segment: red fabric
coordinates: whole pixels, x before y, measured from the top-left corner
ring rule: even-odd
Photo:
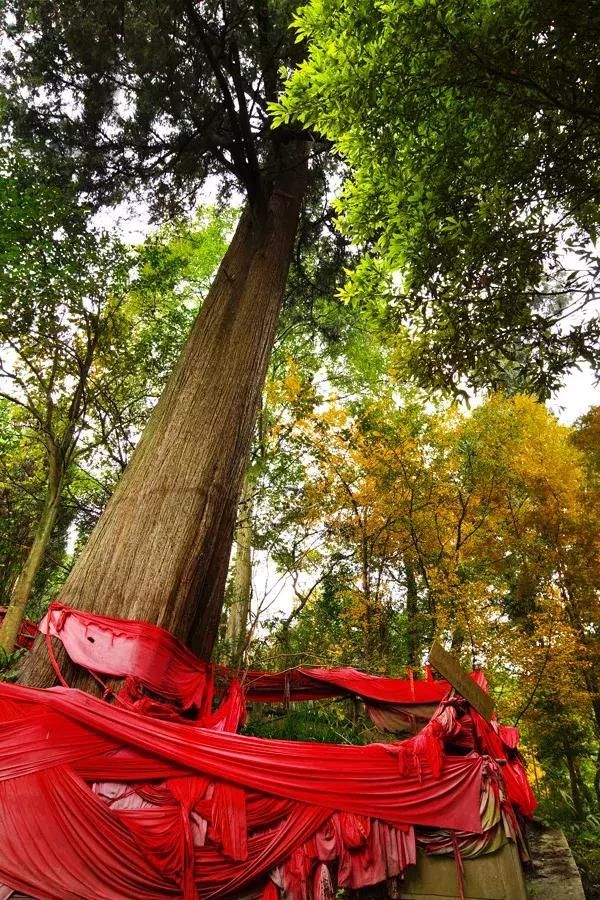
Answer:
[[[385,818],[392,824],[416,819],[457,827],[478,826],[481,760],[449,760],[439,781],[429,772],[400,777],[396,759],[381,747],[342,747],[261,740],[142,717],[76,691],[59,688],[45,691],[0,684],[0,709],[8,738],[0,743],[0,845],[8,850],[0,860],[0,876],[7,884],[41,898],[136,898],[174,896],[194,897],[199,886],[204,897],[240,889],[285,860],[332,815],[332,809],[343,809],[350,829],[355,828],[352,813]],[[226,817],[239,822],[239,803],[247,783],[296,801],[273,831],[271,815],[279,819],[283,810],[279,800],[263,803],[260,824],[272,826],[266,831],[248,835],[245,860],[231,859],[244,855],[238,843],[227,857],[222,824]],[[111,809],[85,783],[102,781],[141,783],[165,777],[172,798],[153,808]],[[220,851],[217,846],[194,847],[189,817],[210,778],[223,795],[212,807],[213,830],[220,821]],[[362,884],[370,883],[375,869],[366,867]],[[354,882],[363,864],[354,856]],[[32,845],[36,848],[36,866],[30,866]]]
[[[449,683],[444,681],[431,681],[399,679],[370,675],[349,667],[332,669],[299,667],[282,673],[248,672],[246,676],[245,689],[249,701],[260,702],[280,702],[287,692],[291,700],[311,700],[348,694],[383,703],[408,705],[413,704],[438,703],[449,691]]]
[[[335,893],[329,869],[325,863],[319,863],[315,871],[313,879],[313,900],[335,900]]]
[[[27,620],[22,621],[16,643],[16,648],[31,649],[38,632],[38,626],[34,623]],[[6,608],[0,606],[0,625],[3,621],[6,613]]]
[[[268,879],[262,894],[262,900],[279,900],[279,890],[271,879]]]
[[[175,896],[193,900],[198,890],[202,896],[223,896],[244,888],[281,865],[291,900],[300,900],[320,851],[339,860],[340,884],[364,886],[396,873],[398,853],[409,863],[415,839],[408,822],[477,832],[481,827],[479,813],[482,758],[445,758],[438,778],[425,757],[403,751],[405,772],[401,774],[396,744],[355,747],[263,740],[172,721],[159,720],[115,706],[75,690],[59,688],[44,691],[0,683],[0,845],[7,850],[0,859],[0,881],[42,899],[98,898],[109,900]],[[107,800],[109,782],[129,786],[114,807]],[[315,844],[314,835],[329,821],[333,839]],[[208,844],[197,823],[209,819]],[[31,862],[31,847],[36,847],[34,866]]]
[[[446,681],[428,682],[411,678],[407,680],[374,676],[352,669],[322,670],[312,669],[307,671],[311,678],[321,680],[340,687],[350,693],[375,701],[394,704],[418,704],[441,700],[447,693],[450,686]]]
[[[149,689],[184,707],[208,705],[210,667],[199,660],[180,642],[162,628],[143,622],[100,616],[69,608],[55,601],[39,626],[41,632],[60,638],[73,662],[94,672],[137,679]],[[244,691],[248,702],[280,702],[286,699],[309,700],[350,694],[383,704],[416,705],[438,703],[445,697],[450,687],[447,681],[421,680],[415,678],[401,679],[370,675],[349,667],[332,669],[300,667],[279,673],[247,672],[244,677]],[[215,665],[214,671],[226,679],[235,678],[235,673],[225,667]],[[473,672],[472,677],[484,687],[485,677],[482,672]]]
[[[54,604],[42,627],[62,640],[73,659],[97,673],[125,676],[126,681],[113,705],[64,686],[43,691],[0,682],[0,882],[40,898],[110,900],[181,897],[185,900],[229,896],[243,890],[248,896],[272,900],[278,888],[291,900],[328,900],[337,887],[362,888],[401,874],[415,859],[415,826],[461,834],[485,846],[491,824],[482,825],[482,812],[492,797],[502,798],[502,815],[512,822],[512,802],[525,809],[527,796],[515,750],[517,735],[486,723],[459,698],[446,698],[420,733],[405,742],[358,747],[258,739],[234,733],[245,716],[245,696],[275,697],[353,693],[381,704],[406,704],[442,690],[442,683],[378,678],[352,670],[301,669],[282,674],[251,673],[241,685],[231,670],[206,667],[165,631],[142,623],[90,616]],[[499,767],[472,749],[477,739],[481,751],[505,760],[506,796],[501,789]],[[216,675],[218,692],[224,680],[228,690],[217,710],[211,710]],[[452,756],[448,749],[455,744],[472,750],[468,755]]]
[[[495,720],[489,723],[475,710],[471,710],[471,714],[477,735],[482,751],[502,764],[502,775],[510,803],[518,809],[525,818],[531,817],[538,804],[528,781],[525,768],[519,755],[517,749],[519,738],[519,732],[515,727],[499,725]]]
[[[9,723],[10,735],[0,743],[0,780],[39,771],[51,765],[68,763],[87,780],[125,781],[137,773],[139,781],[173,776],[185,769],[272,795],[326,807],[379,818],[395,825],[418,824],[476,831],[480,828],[478,808],[481,783],[481,758],[446,757],[438,779],[427,759],[404,766],[404,774],[400,774],[399,753],[402,745],[376,744],[364,746],[345,746],[263,739],[215,731],[170,721],[158,721],[111,705],[79,691],[61,688],[42,691],[15,685],[0,684],[0,705],[5,698],[20,708],[21,721]],[[455,803],[457,794],[464,798],[460,806]]]
[[[186,708],[202,705],[207,679],[207,666],[196,657],[179,641],[164,629],[143,622],[100,616],[72,609],[56,602],[50,608],[38,628],[43,633],[58,637],[64,645],[71,660],[84,668],[107,675],[136,678],[152,691]]]

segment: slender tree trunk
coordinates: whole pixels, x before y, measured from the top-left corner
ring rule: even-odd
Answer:
[[[406,629],[407,651],[407,663],[412,666],[418,665],[420,661],[420,651],[421,649],[419,640],[417,619],[419,610],[418,595],[418,588],[414,570],[410,561],[405,559],[404,563],[406,590],[406,604],[407,624]]]
[[[226,634],[231,666],[236,666],[240,664],[245,645],[252,590],[252,548],[253,526],[253,480],[247,472],[245,479],[239,506],[238,521],[235,532],[234,541],[236,549],[234,564],[232,601],[228,614]]]
[[[585,668],[583,675],[583,679],[590,697],[590,701],[593,714],[593,723],[597,734],[600,739],[600,685],[594,671]],[[580,632],[578,636],[585,645],[586,635]]]
[[[365,634],[364,649],[366,661],[372,663],[374,652],[374,636],[373,615],[369,561],[368,542],[366,534],[366,525],[361,522],[361,585],[365,609]]]
[[[571,792],[576,818],[581,821],[584,816],[583,800],[581,795],[576,762],[573,754],[569,751],[565,749],[565,758],[567,765],[570,780]]]
[[[64,461],[60,452],[54,447],[50,447],[48,462],[48,477],[45,500],[29,551],[13,588],[9,605],[3,622],[0,628],[0,648],[10,654],[14,649],[32,590],[33,584],[43,562],[56,522],[60,506],[65,473]]]
[[[464,632],[460,624],[453,629],[451,643],[451,652],[458,656],[461,652],[464,644],[465,638]]]
[[[595,654],[589,644],[596,639],[590,637],[583,624],[574,593],[568,585],[563,565],[559,563],[561,591],[565,604],[569,620],[577,635],[582,645],[586,649],[589,659],[593,662]],[[596,734],[600,739],[600,681],[597,676],[597,667],[593,665],[583,667],[583,680],[590,698],[591,709],[593,716],[593,724]],[[595,785],[597,796],[600,803],[600,750],[598,756],[598,767]]]
[[[63,588],[61,599],[68,604],[98,613],[140,619],[165,627],[186,642],[193,636],[193,649],[207,659],[210,655],[219,623],[239,493],[261,392],[272,347],[307,178],[308,145],[298,141],[282,146],[268,201],[259,208],[247,207],[178,362],[128,467]],[[54,680],[39,639],[20,676],[28,684],[47,685]]]
[[[576,774],[582,798],[586,807],[590,809],[593,809],[595,805],[595,798],[588,785],[582,773],[580,765],[576,762],[575,769],[576,767]]]

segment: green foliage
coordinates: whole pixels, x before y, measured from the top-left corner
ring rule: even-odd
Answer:
[[[255,706],[243,733],[264,738],[334,743],[345,743],[359,745],[371,742],[374,738],[374,729],[365,719],[355,715],[355,710],[350,708],[348,701],[309,701],[301,703],[295,703],[287,710],[274,707],[257,711]],[[376,740],[381,740],[381,734],[377,734]]]
[[[43,150],[48,166],[95,205],[137,199],[141,193],[159,219],[195,208],[203,183],[218,184],[221,201],[234,189],[243,191],[252,207],[263,209],[280,162],[282,142],[306,138],[296,126],[273,133],[266,105],[275,100],[282,84],[282,72],[289,74],[301,53],[288,26],[296,4],[290,0],[263,0],[243,5],[234,0],[201,6],[191,0],[135,0],[125,5],[87,0],[57,3],[51,0],[8,0],[1,13],[6,35],[0,86],[7,136]],[[314,144],[299,239],[311,262],[294,267],[286,300],[304,307],[297,318],[310,319],[313,294],[333,294],[327,290],[336,277],[345,245],[327,233],[332,214],[327,205],[328,180],[337,163]]]
[[[581,876],[585,894],[587,900],[600,900],[600,816],[587,816],[583,827],[579,832],[568,830],[569,843],[574,855]]]
[[[0,681],[16,681],[18,677],[18,665],[23,656],[27,652],[23,649],[18,649],[9,654],[2,648],[0,648]]]
[[[465,375],[477,386],[521,387],[544,397],[580,357],[597,365],[598,318],[582,315],[564,321],[566,314],[595,301],[598,264],[595,242],[600,215],[600,188],[595,161],[600,146],[598,81],[592,74],[598,66],[600,16],[585,3],[483,2],[412,3],[400,0],[372,3],[315,0],[301,7],[294,21],[296,33],[307,45],[307,58],[293,75],[282,99],[271,107],[276,125],[296,120],[329,138],[348,164],[349,173],[338,204],[341,227],[353,242],[368,249],[345,290],[352,302],[385,304],[397,325],[410,372],[429,384],[459,387]]]
[[[235,210],[199,209],[193,219],[178,219],[150,234],[144,243],[135,248],[129,248],[130,266],[127,287],[111,311],[110,330],[97,355],[96,386],[90,418],[97,435],[96,442],[83,455],[86,467],[109,486],[124,469],[151,411],[175,365],[198,310],[207,292],[213,275],[227,247],[229,236],[237,215]]]
[[[126,289],[131,261],[128,252],[119,242],[94,233],[89,227],[87,211],[77,203],[72,191],[43,169],[42,160],[12,147],[0,154],[0,192],[2,196],[3,224],[0,234],[0,324],[2,396],[21,408],[31,428],[42,442],[55,442],[67,457],[74,434],[74,420],[84,414],[89,376],[99,347],[110,341],[114,314]]]
[[[46,477],[44,453],[21,412],[6,400],[0,399],[0,569],[2,576],[0,583],[0,607],[8,605],[13,584],[23,564],[32,532],[42,504]],[[34,589],[34,604],[54,579],[62,579],[66,573],[65,562],[65,543],[66,533],[72,513],[66,509],[58,522],[44,562],[38,575]],[[30,614],[36,618],[35,605]],[[40,611],[46,607],[42,601]]]

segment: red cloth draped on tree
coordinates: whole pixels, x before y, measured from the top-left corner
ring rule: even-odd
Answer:
[[[458,697],[443,699],[428,725],[407,741],[359,747],[259,739],[234,733],[244,718],[246,697],[280,699],[315,693],[317,697],[350,693],[381,704],[422,704],[436,699],[434,693],[448,688],[440,683],[374,678],[352,670],[293,670],[297,673],[250,673],[241,685],[232,671],[207,667],[164,630],[143,623],[109,619],[77,612],[54,604],[40,629],[61,638],[72,660],[99,674],[126,678],[114,704],[65,687],[42,690],[0,683],[0,883],[40,898],[117,900],[141,898],[234,896],[238,892],[275,897],[284,890],[292,900],[321,897],[333,886],[357,888],[398,876],[415,860],[415,827],[442,836],[431,852],[438,852],[447,832],[484,843],[503,815],[514,821],[514,807],[528,815],[534,802],[515,750],[516,735],[484,721]],[[215,674],[228,688],[216,710],[212,711]]]

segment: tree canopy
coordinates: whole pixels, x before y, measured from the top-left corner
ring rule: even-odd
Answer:
[[[338,205],[340,226],[367,254],[351,276],[350,294],[368,299],[374,294],[388,299],[387,313],[404,333],[411,371],[426,382],[460,387],[466,375],[477,386],[521,387],[546,397],[572,365],[582,358],[597,366],[599,339],[596,243],[600,195],[596,161],[600,147],[598,60],[600,16],[586,3],[495,2],[434,2],[314,0],[302,6],[293,21],[297,36],[307,48],[307,57],[292,76],[282,99],[271,107],[278,123],[298,122],[331,140],[349,167]]]
[[[56,164],[76,173],[80,188],[107,201],[116,201],[142,184],[159,207],[171,207],[194,197],[205,180],[213,175],[223,179],[225,187],[234,184],[258,203],[263,202],[274,148],[266,105],[275,99],[280,82],[279,66],[291,67],[298,52],[287,26],[294,5],[288,2],[215,3],[198,4],[190,0],[137,0],[129,4],[83,0],[73,3],[8,0],[3,17],[13,48],[4,56],[5,112],[19,137],[43,142]]]

